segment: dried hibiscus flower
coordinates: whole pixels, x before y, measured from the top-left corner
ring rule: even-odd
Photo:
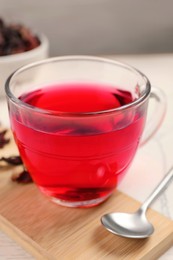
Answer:
[[[16,174],[16,173],[11,176],[12,181],[15,181],[19,183],[28,183],[33,182],[33,181],[28,171],[24,169],[22,172]],[[24,164],[23,163],[21,157],[17,155],[18,156],[14,156],[4,157],[5,156],[0,157],[0,161],[2,161],[8,164],[16,166]],[[7,130],[4,130],[0,132],[0,148],[3,148],[8,142],[9,144],[10,139],[7,139],[5,136],[7,132]]]
[[[23,163],[20,156],[11,156],[9,157],[2,157],[1,156],[0,161],[3,161],[9,164],[14,165],[19,165],[23,164]]]
[[[14,181],[19,183],[23,183],[25,184],[33,182],[33,181],[28,171],[24,169],[22,172],[15,174],[13,174],[11,178],[13,182]]]
[[[4,130],[0,132],[0,148],[2,148],[7,144],[9,143],[10,139],[5,137],[5,135],[7,132],[7,130]]]
[[[14,54],[22,53],[34,49],[40,45],[40,41],[37,36],[32,33],[30,29],[23,25],[14,23],[15,24],[7,24],[4,22],[2,18],[0,18],[0,56],[4,56]]]

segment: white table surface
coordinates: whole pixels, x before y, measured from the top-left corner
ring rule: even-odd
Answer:
[[[155,54],[153,55],[132,55],[110,56],[110,58],[114,58],[132,65],[142,71],[150,80],[151,84],[164,90],[167,98],[167,111],[165,119],[161,127],[154,137],[144,146],[139,149],[132,166],[126,177],[120,185],[119,189],[142,202],[150,193],[173,163],[173,54]],[[12,259],[16,260],[35,259],[6,235],[0,231],[0,260]],[[173,204],[172,200],[173,196],[173,185],[170,185],[168,188],[152,206],[155,209],[164,215],[172,219],[173,219]],[[5,99],[0,99],[0,121],[5,126],[9,126],[7,107]],[[161,260],[173,260],[173,246],[164,255],[159,258]]]

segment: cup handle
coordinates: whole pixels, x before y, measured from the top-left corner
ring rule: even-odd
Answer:
[[[151,117],[147,122],[140,144],[140,146],[141,146],[147,142],[155,133],[158,129],[162,123],[166,112],[166,97],[162,90],[156,87],[152,87],[151,89],[150,98],[155,100],[155,102]]]

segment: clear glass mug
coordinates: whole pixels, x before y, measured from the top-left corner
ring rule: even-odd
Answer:
[[[156,112],[146,127],[142,142],[145,143],[159,127],[165,114],[165,96],[158,88],[151,88],[150,83],[146,76],[132,67],[116,61],[96,57],[84,56],[68,56],[64,57],[52,58],[25,66],[14,72],[8,79],[6,83],[6,92],[12,131],[22,159],[38,188],[53,201],[59,204],[71,207],[88,207],[96,205],[107,199],[115,189],[120,181],[127,171],[135,155],[140,143],[146,120],[148,102],[150,98],[154,98]],[[37,107],[37,102],[43,92],[48,93],[52,87],[58,91],[57,102],[62,103],[64,110],[51,109],[53,95],[49,100],[46,94],[43,99],[44,107]],[[93,88],[97,96],[88,95]],[[99,107],[102,102],[104,106]],[[80,95],[75,97],[75,93]],[[80,107],[85,107],[83,111]],[[76,110],[72,109],[74,105]]]

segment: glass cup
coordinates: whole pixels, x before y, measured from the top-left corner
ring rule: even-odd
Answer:
[[[49,59],[27,65],[14,72],[8,79],[6,83],[6,92],[12,131],[21,156],[25,166],[31,175],[37,187],[53,201],[64,206],[75,207],[90,207],[101,203],[110,196],[126,173],[135,155],[140,143],[145,143],[159,127],[165,114],[165,96],[158,88],[151,88],[149,80],[140,72],[132,67],[119,62],[102,58],[86,56],[68,56]],[[149,98],[155,98],[155,112],[147,126],[141,142],[146,119]]]

